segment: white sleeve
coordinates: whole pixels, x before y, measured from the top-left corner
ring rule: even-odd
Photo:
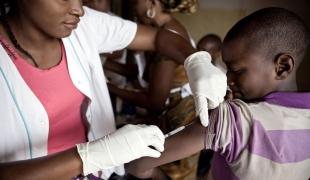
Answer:
[[[122,18],[90,9],[91,8],[84,7],[85,15],[81,19],[81,23],[91,32],[87,33],[87,34],[95,44],[97,48],[99,53],[110,52],[126,48],[133,40],[136,34],[137,30],[137,24],[133,22],[126,20],[122,19]]]

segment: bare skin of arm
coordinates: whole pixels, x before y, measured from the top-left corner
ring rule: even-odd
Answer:
[[[120,51],[115,51],[112,53],[104,53],[104,55],[108,60],[112,60],[121,58],[124,52],[124,50],[118,50]]]
[[[56,180],[67,179],[71,179],[76,176],[82,173],[82,162],[77,152],[77,150],[75,147],[65,151],[52,155],[47,156],[33,159],[29,160],[18,161],[5,163],[0,163],[0,179],[4,179],[8,180],[12,179],[27,180],[55,179]]]
[[[123,64],[115,60],[122,58],[124,52],[125,53],[126,53],[125,50],[118,50],[120,51],[115,51],[112,53],[105,53],[103,54],[106,59],[106,60],[103,66],[104,69],[107,70],[114,72],[126,77],[136,77],[138,73],[138,69],[137,65],[132,63],[132,64],[127,63]]]
[[[200,150],[204,149],[205,134],[206,128],[201,125],[197,120],[193,123],[180,132],[167,138],[165,142],[165,149],[159,158],[147,158],[149,157],[139,159],[126,164],[126,169],[129,173],[139,177],[145,172],[149,171],[153,168],[171,162],[182,159],[200,151]]]
[[[138,73],[138,69],[137,65],[133,64],[123,64],[116,62],[112,60],[107,60],[104,64],[103,68],[106,70],[108,70],[119,74],[126,77],[136,77]]]
[[[110,91],[121,98],[134,104],[138,106],[146,108],[152,111],[160,111],[164,108],[165,102],[169,94],[176,65],[173,61],[164,61],[164,60],[152,64],[153,67],[150,78],[150,85],[147,92],[143,92],[145,91],[137,92],[119,88],[114,85],[110,84],[108,86]]]

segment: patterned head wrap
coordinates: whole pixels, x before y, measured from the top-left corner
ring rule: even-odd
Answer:
[[[163,5],[165,10],[169,12],[173,12],[188,13],[188,14],[195,13],[197,10],[198,3],[197,5],[197,0],[160,0],[160,1]]]

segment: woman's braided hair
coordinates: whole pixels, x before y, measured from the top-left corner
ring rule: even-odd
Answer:
[[[178,12],[192,14],[190,13],[195,13],[197,10],[198,3],[197,5],[197,0],[160,0],[160,1],[163,5],[164,9],[169,12]]]

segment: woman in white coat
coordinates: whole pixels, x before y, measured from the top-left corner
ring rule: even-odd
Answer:
[[[104,168],[106,179],[114,170],[113,168],[122,164],[143,156],[159,157],[163,149],[164,137],[157,127],[140,125],[136,126],[129,125],[115,132],[114,118],[98,53],[109,52],[125,48],[145,50],[158,50],[180,63],[184,61],[187,56],[195,52],[186,41],[166,31],[151,29],[83,7],[81,0],[2,0],[0,5],[1,11],[0,39],[1,43],[0,52],[0,104],[1,123],[0,130],[1,134],[0,143],[0,179],[69,179],[81,174],[86,175]],[[193,77],[202,77],[206,74],[193,75]],[[166,39],[170,43],[165,43]],[[195,53],[191,58],[195,57]]]

